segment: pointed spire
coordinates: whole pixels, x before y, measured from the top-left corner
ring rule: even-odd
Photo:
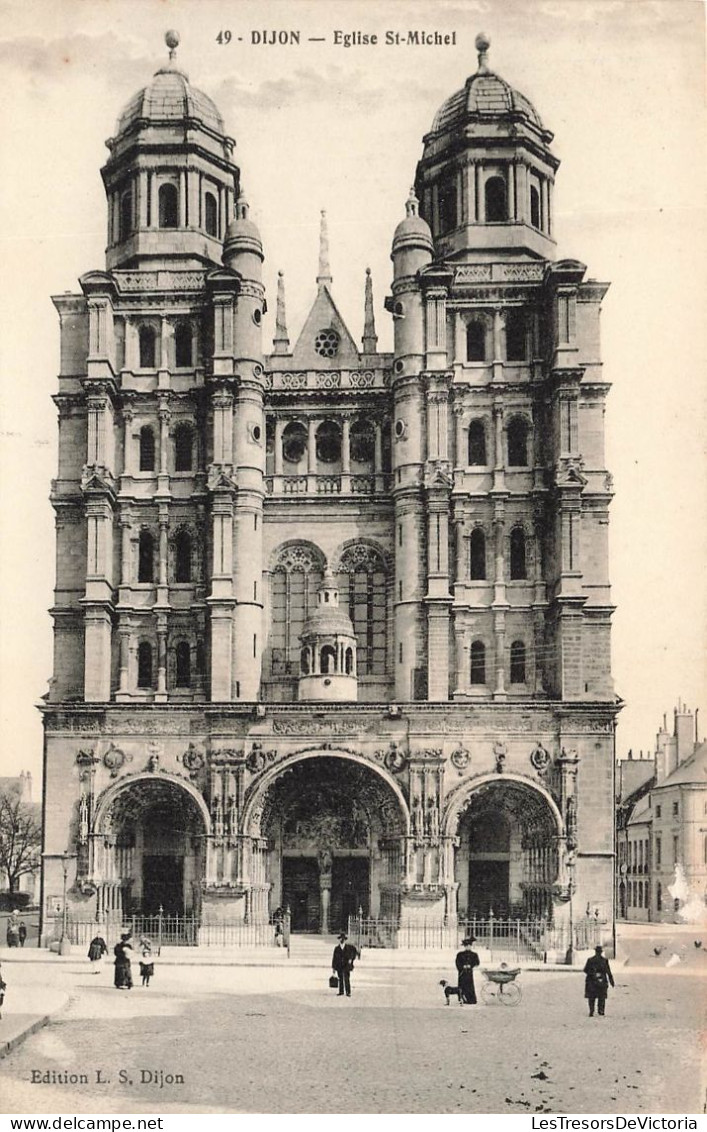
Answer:
[[[490,39],[483,33],[479,33],[476,37],[475,44],[478,54],[478,74],[488,74],[489,70],[487,64],[487,53],[490,46]]]
[[[364,315],[364,329],[362,341],[363,348],[363,352],[367,354],[376,352],[377,344],[377,337],[375,329],[375,324],[373,302],[373,296],[371,272],[370,268],[366,268]]]
[[[329,286],[332,282],[331,271],[329,261],[329,247],[327,223],[325,210],[321,210],[320,231],[319,272],[316,280],[319,287],[325,285]]]
[[[285,288],[284,283],[284,274],[279,270],[277,286],[276,319],[275,335],[273,340],[274,354],[288,354],[290,345],[286,322]]]

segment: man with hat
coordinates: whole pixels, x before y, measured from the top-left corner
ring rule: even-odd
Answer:
[[[338,942],[333,951],[332,964],[332,969],[338,978],[338,995],[351,997],[350,975],[354,966],[354,962],[358,956],[357,948],[348,943],[346,934],[342,933],[338,937]]]
[[[473,969],[479,965],[479,956],[471,949],[475,937],[467,937],[462,940],[463,950],[459,951],[455,961],[458,974],[458,986],[463,1004],[476,1004],[477,1000],[475,992]]]
[[[588,1001],[589,1011],[589,1016],[594,1016],[595,1002],[598,1007],[598,1014],[604,1017],[606,999],[608,992],[608,986],[614,987],[614,981],[608,960],[603,956],[603,948],[600,944],[595,949],[595,954],[587,960],[584,968],[585,978],[585,997]]]

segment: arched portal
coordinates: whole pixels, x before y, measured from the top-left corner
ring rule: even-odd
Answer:
[[[557,887],[559,868],[559,844],[563,832],[561,816],[553,799],[545,790],[519,778],[498,775],[490,776],[452,798],[446,817],[447,832],[458,838],[455,860],[455,881],[458,886],[458,909],[460,917],[553,917],[553,889]]]
[[[144,774],[116,784],[107,790],[98,801],[92,834],[92,876],[98,891],[98,914],[154,915],[161,909],[166,915],[199,914],[201,885],[205,870],[207,836],[209,831],[209,815],[202,798],[191,785],[159,774]]]
[[[398,787],[381,772],[352,757],[323,753],[294,760],[262,784],[243,818],[248,832],[267,846],[266,876],[269,882],[270,912],[279,906],[290,907],[293,931],[322,933],[346,929],[349,916],[363,909],[364,914],[391,915],[397,910],[405,872],[405,835],[407,828],[407,808]]]

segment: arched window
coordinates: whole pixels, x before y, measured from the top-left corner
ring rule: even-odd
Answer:
[[[190,323],[184,322],[179,322],[175,329],[175,363],[177,368],[184,368],[192,366],[192,327]]]
[[[138,582],[143,583],[152,583],[154,580],[154,540],[152,534],[148,531],[142,530],[139,535],[138,548]]]
[[[528,327],[524,310],[511,309],[506,312],[506,357],[508,361],[524,361],[527,356],[526,332]]]
[[[375,430],[373,425],[368,419],[358,418],[352,425],[350,431],[350,457],[352,462],[359,464],[373,465],[375,454]]]
[[[283,549],[275,566],[271,584],[271,631],[270,636],[271,658],[270,668],[273,676],[297,676],[300,670],[301,644],[300,639],[306,619],[317,606],[317,595],[323,575],[323,559],[316,548],[300,544],[294,544]]]
[[[471,645],[470,683],[473,685],[482,685],[486,683],[486,651],[484,643],[476,639]]]
[[[479,527],[475,527],[472,531],[470,538],[470,580],[486,580],[486,547],[485,532]]]
[[[487,222],[501,222],[508,220],[506,183],[502,176],[492,176],[485,182],[485,217]]]
[[[656,905],[657,911],[662,911],[662,885],[658,881],[656,889]]]
[[[526,539],[524,530],[520,527],[514,527],[511,532],[510,537],[510,578],[513,580],[521,580],[527,578],[526,546]]]
[[[189,583],[192,579],[192,564],[191,560],[192,548],[191,538],[187,531],[179,531],[176,535],[174,544],[175,554],[175,583]]]
[[[467,325],[466,338],[467,361],[474,362],[482,362],[486,360],[486,329],[484,323],[478,320],[473,320]]]
[[[539,191],[535,186],[531,186],[530,191],[530,203],[531,225],[539,229],[541,226],[540,199]]]
[[[316,454],[318,461],[324,464],[334,464],[339,462],[341,458],[341,432],[337,423],[327,419],[321,423],[316,434]]]
[[[176,672],[176,686],[179,688],[189,687],[191,683],[191,653],[190,646],[188,641],[181,641],[177,644],[175,652]]]
[[[516,640],[512,642],[510,652],[510,680],[511,684],[524,684],[526,680],[526,649],[523,641]]]
[[[119,204],[119,238],[121,241],[127,239],[131,232],[133,227],[132,218],[132,191],[128,189],[121,193]]]
[[[138,644],[138,679],[137,683],[139,688],[152,688],[153,678],[152,672],[153,668],[153,661],[152,646],[147,642],[143,641]]]
[[[150,326],[141,326],[139,330],[139,364],[141,369],[151,369],[155,368],[156,351],[156,332],[154,328]]]
[[[307,430],[303,423],[296,421],[292,421],[284,428],[282,439],[283,458],[286,463],[297,465],[301,462],[307,450],[308,438]]]
[[[508,466],[513,467],[528,467],[528,438],[529,428],[528,423],[523,417],[513,417],[508,426]]]
[[[205,192],[204,205],[205,229],[207,234],[214,237],[218,237],[218,204],[215,195],[211,192]]]
[[[468,464],[471,466],[485,466],[487,462],[486,445],[486,432],[483,420],[477,419],[470,422],[468,436]]]
[[[438,194],[439,232],[443,234],[457,227],[457,191],[455,182],[451,179],[439,185]],[[452,169],[448,174],[451,178],[456,175]]]
[[[345,672],[348,676],[353,674],[353,649],[349,647],[345,651]]]
[[[300,674],[304,676],[309,675],[310,664],[309,659],[309,648],[302,648],[300,655]]]
[[[185,423],[181,423],[176,427],[174,435],[175,457],[175,472],[184,472],[192,470],[193,456],[193,432],[191,426]]]
[[[320,655],[320,672],[323,674],[332,674],[336,672],[336,651],[334,647],[330,645],[326,645],[322,647]]]
[[[340,607],[348,610],[357,640],[357,670],[359,676],[380,675],[385,674],[386,650],[386,569],[382,555],[373,547],[363,544],[356,544],[345,549],[341,557],[337,577],[340,599]]]
[[[159,228],[174,228],[178,227],[178,191],[175,185],[165,183],[160,186],[158,196]]]
[[[141,428],[139,436],[139,471],[154,471],[155,465],[155,445],[154,432],[150,426],[146,425]]]

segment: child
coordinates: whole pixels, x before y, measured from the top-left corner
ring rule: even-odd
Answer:
[[[150,980],[154,973],[154,957],[152,952],[151,941],[144,936],[141,941],[141,950],[140,971],[143,986],[149,986]]]

